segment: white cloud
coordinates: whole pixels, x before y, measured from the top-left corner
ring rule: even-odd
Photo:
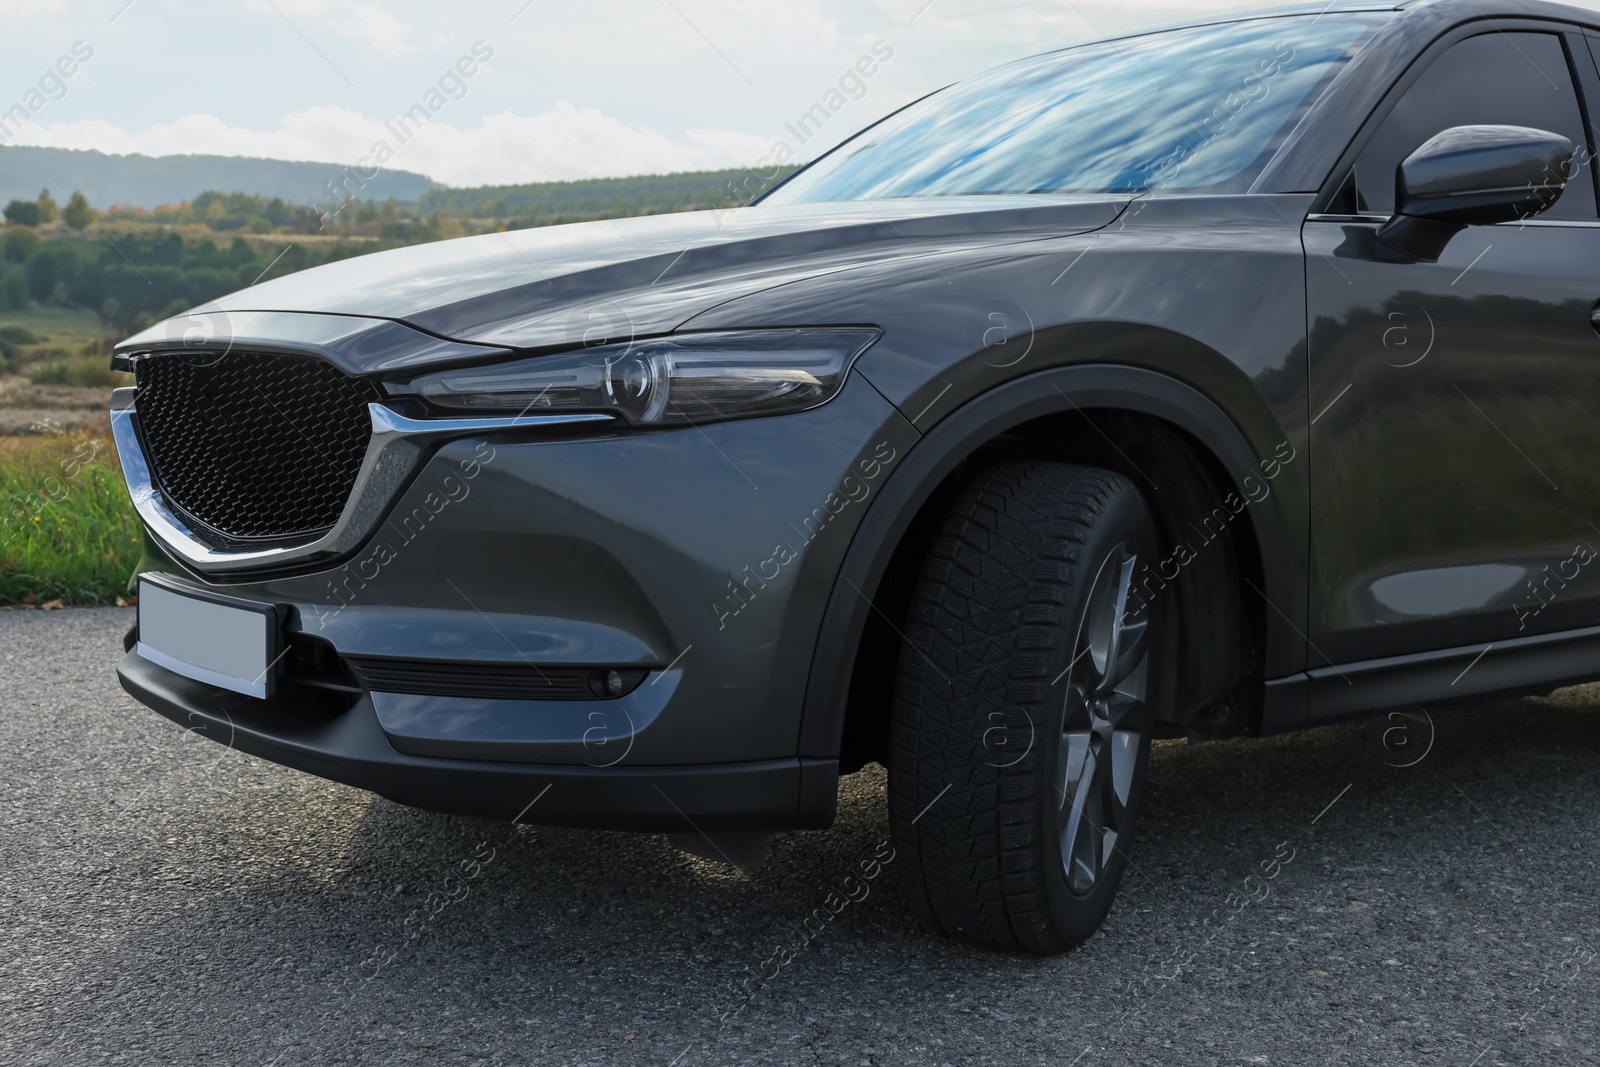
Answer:
[[[407,167],[412,158],[429,160],[420,169],[441,181],[456,185],[562,179],[703,169],[754,163],[767,147],[764,138],[726,130],[693,130],[676,140],[652,129],[630,126],[598,110],[562,101],[543,113],[526,117],[507,112],[488,115],[479,126],[463,129],[434,121],[401,149],[393,164]]]
[[[716,158],[729,161],[726,165],[744,165],[763,160],[772,150],[778,139],[749,133],[718,129],[690,129],[685,133],[691,143]]]
[[[770,150],[770,138],[732,130],[696,127],[675,138],[649,128],[628,125],[601,111],[563,101],[533,117],[502,112],[485,116],[477,125],[461,128],[438,116],[404,142],[383,119],[370,118],[343,107],[323,106],[288,114],[274,130],[232,126],[212,114],[198,113],[131,131],[100,120],[31,126],[12,143],[151,155],[214,154],[354,164],[382,141],[394,152],[388,168],[415,171],[452,185],[495,184],[717,168],[755,163]]]
[[[389,11],[370,3],[337,3],[326,0],[250,0],[249,9],[287,20],[301,33],[317,29],[362,42],[380,57],[389,59],[407,56],[415,50],[413,27],[403,22]]]

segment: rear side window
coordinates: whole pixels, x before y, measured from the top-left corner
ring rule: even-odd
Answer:
[[[1559,35],[1533,32],[1494,33],[1472,37],[1457,43],[1433,61],[1392,110],[1358,158],[1355,173],[1363,210],[1390,215],[1395,209],[1395,170],[1403,159],[1433,135],[1453,126],[1496,124],[1530,127],[1558,133],[1570,139],[1578,150],[1565,192],[1543,218],[1592,220],[1597,215],[1590,157],[1576,90],[1562,41]]]

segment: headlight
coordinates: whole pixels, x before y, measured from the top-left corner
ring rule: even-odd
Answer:
[[[600,411],[617,413],[635,425],[687,425],[732,418],[800,411],[826,402],[838,392],[854,359],[881,336],[875,328],[839,327],[708,332],[596,347],[491,366],[434,373],[391,390],[419,396],[437,408],[486,414],[531,414],[558,411]]]

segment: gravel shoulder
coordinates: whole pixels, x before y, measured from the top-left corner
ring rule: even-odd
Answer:
[[[771,860],[753,875],[683,856],[658,837],[521,827],[427,814],[275,766],[190,735],[124,696],[112,672],[132,611],[0,612],[0,753],[8,812],[0,831],[0,1061],[9,1064],[661,1064],[1290,1064],[1589,1065],[1600,1061],[1600,686],[1432,714],[1264,740],[1198,745],[1160,742],[1123,893],[1102,933],[1068,956],[1039,960],[972,950],[927,936],[901,904],[892,866],[871,875],[888,839],[881,770],[846,779],[834,829],[779,838]]]

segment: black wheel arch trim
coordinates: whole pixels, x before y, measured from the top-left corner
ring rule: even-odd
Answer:
[[[886,481],[857,528],[830,595],[815,648],[803,706],[798,753],[801,758],[835,759],[840,755],[856,652],[868,618],[876,609],[866,594],[876,590],[895,552],[917,514],[949,474],[981,445],[1029,421],[1078,409],[1121,409],[1160,418],[1193,437],[1219,460],[1236,486],[1264,459],[1225,410],[1199,389],[1167,374],[1132,365],[1081,364],[1045,370],[1001,384],[964,404],[926,432]],[[1307,589],[1296,578],[1288,528],[1278,508],[1264,503],[1247,508],[1261,556],[1266,596],[1279,611],[1270,612],[1267,676],[1290,674],[1304,669],[1306,650],[1302,634],[1307,608]]]

